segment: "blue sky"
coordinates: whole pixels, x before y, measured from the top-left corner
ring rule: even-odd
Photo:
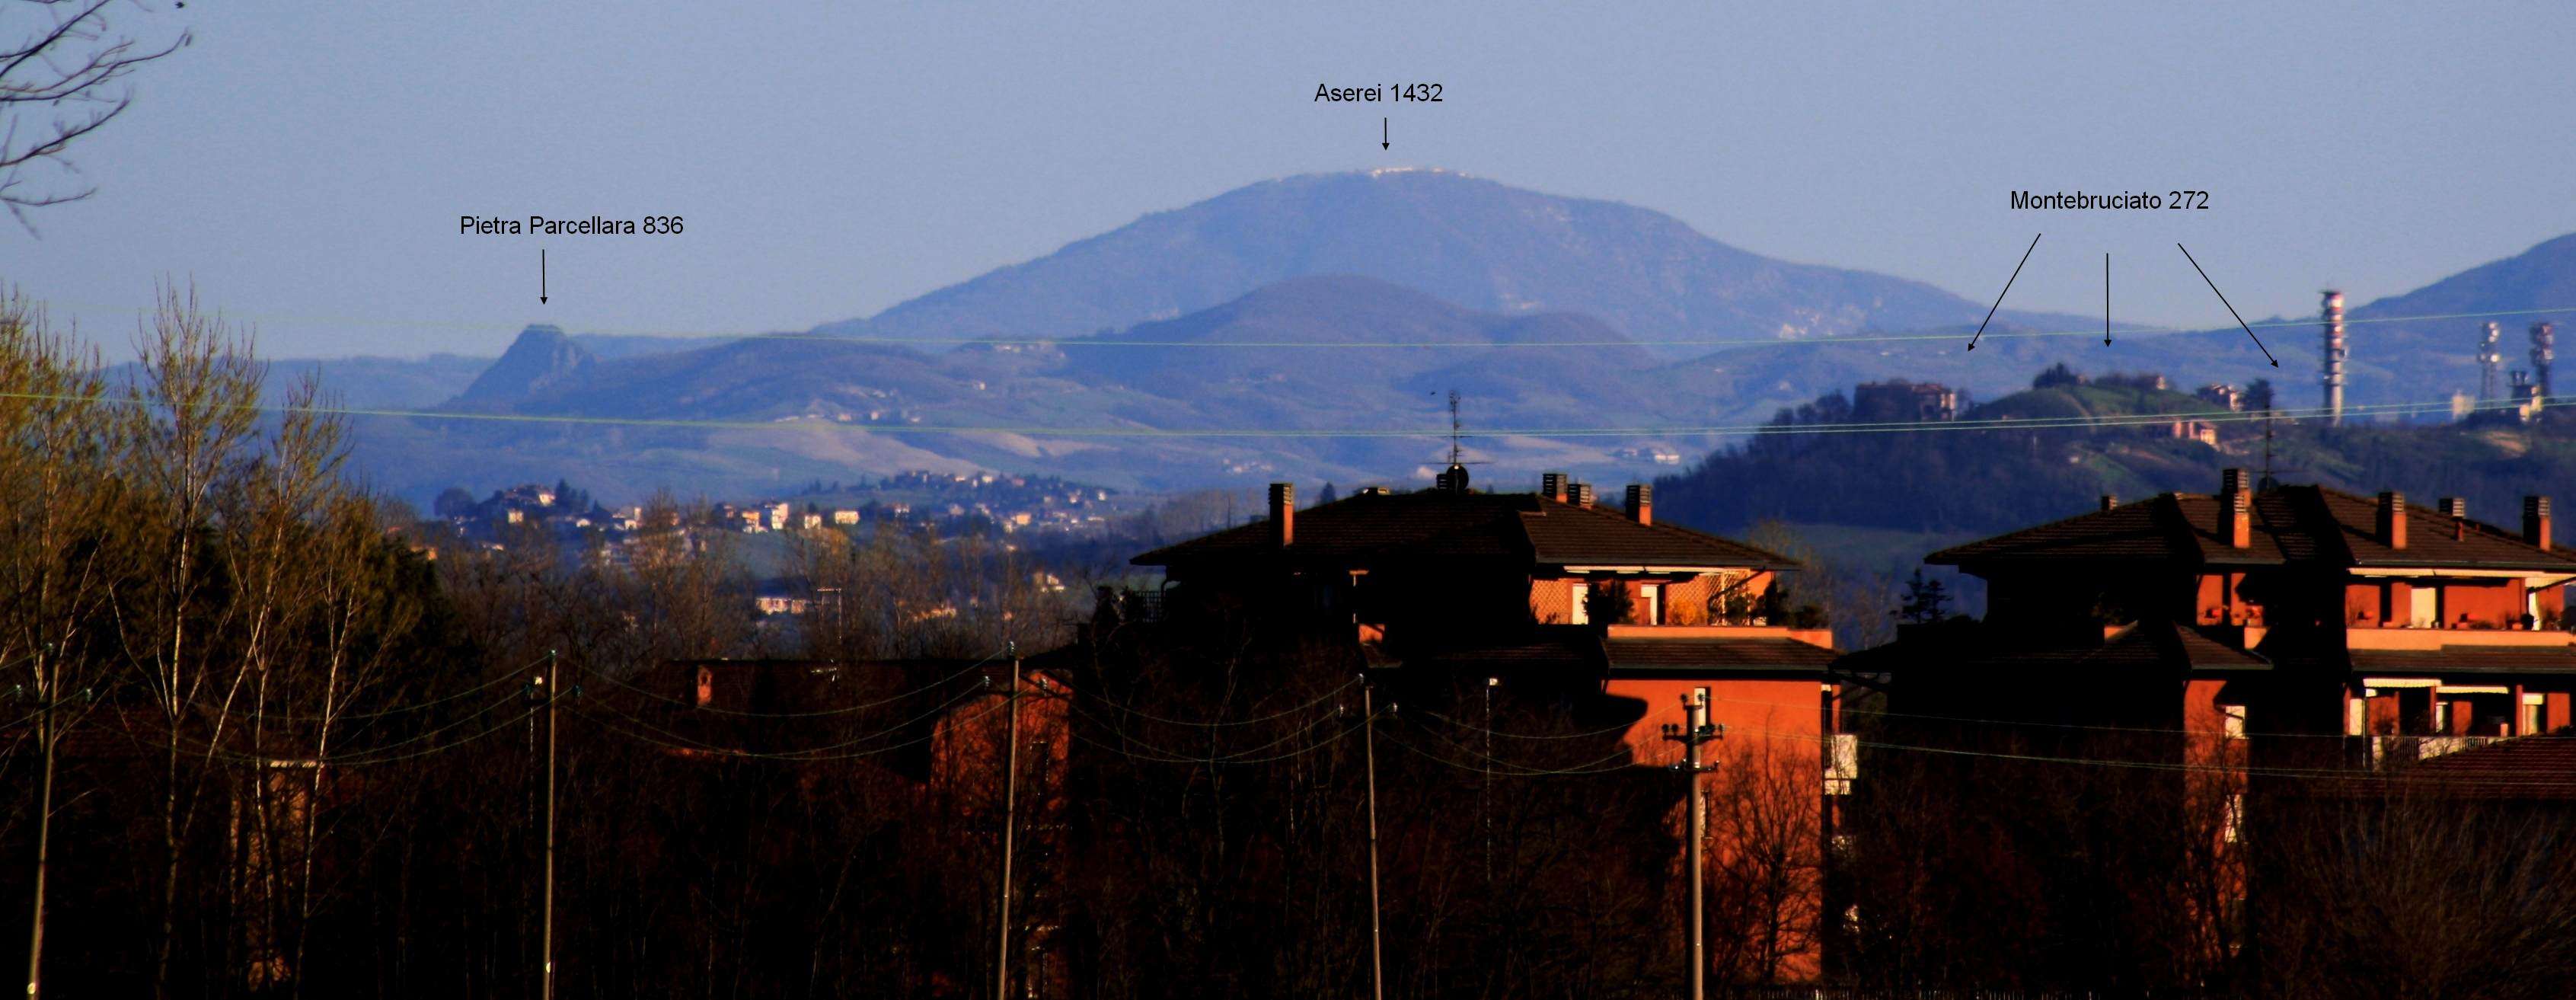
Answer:
[[[196,44],[137,77],[138,106],[77,155],[98,196],[35,216],[42,237],[0,228],[0,273],[116,349],[160,276],[194,281],[207,299],[257,326],[271,355],[494,353],[527,321],[598,331],[729,332],[793,329],[855,316],[1134,219],[1272,176],[1393,165],[1441,166],[1549,192],[1620,200],[1672,213],[1711,236],[1769,256],[1888,271],[1988,302],[2033,232],[2049,233],[2013,291],[2012,305],[2083,313],[2098,309],[2100,253],[2114,253],[2122,319],[2186,326],[2227,320],[2171,245],[2186,242],[2247,317],[2307,313],[2327,283],[2368,302],[2576,229],[2576,75],[2565,66],[2576,17],[2566,5],[1986,5],[1970,15],[1932,4],[759,4],[287,4],[205,0],[123,17],[146,35],[188,25]],[[684,215],[682,237],[548,240],[552,302],[535,302],[537,241],[457,235],[456,215]],[[2210,190],[2211,211],[2065,218],[2007,211],[2010,190]],[[1314,106],[1317,83],[1441,81],[1449,99],[1430,109]],[[1394,150],[1376,145],[1380,115],[1394,118]]]

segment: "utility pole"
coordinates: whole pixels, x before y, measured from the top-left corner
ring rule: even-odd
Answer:
[[[1484,880],[1489,889],[1493,881],[1494,857],[1494,828],[1491,808],[1492,772],[1494,745],[1493,693],[1499,682],[1499,677],[1489,676],[1484,689],[1484,746],[1480,794],[1480,808],[1484,838]]]
[[[37,811],[36,863],[33,881],[33,901],[25,995],[31,1000],[36,1000],[40,992],[40,972],[44,939],[46,884],[49,857],[50,823],[59,736],[55,713],[56,703],[59,698],[60,665],[54,654],[52,643],[47,643],[36,672],[40,682],[36,693],[39,700],[37,731],[42,773]]]
[[[1372,989],[1373,1000],[1383,1000],[1382,949],[1382,931],[1380,913],[1378,841],[1373,740],[1374,723],[1373,691],[1364,674],[1362,678],[1364,757],[1366,772],[1370,898],[1371,909]]]
[[[553,1000],[555,980],[553,953],[553,923],[555,874],[557,775],[557,703],[560,693],[558,660],[555,650],[549,650],[547,660],[545,716],[547,721],[545,808],[543,863],[541,954],[542,969],[541,1000]]]
[[[1009,989],[1012,875],[1016,804],[1017,754],[1019,743],[1019,714],[1018,703],[1022,664],[1016,652],[1016,645],[1014,641],[1005,647],[1012,660],[1011,684],[1006,694],[1008,719],[1007,726],[1005,815],[1001,839],[999,949],[996,979],[997,1000],[1008,1000]]]
[[[1688,720],[1687,726],[1663,725],[1663,738],[1685,746],[1685,762],[1677,767],[1687,778],[1688,807],[1689,951],[1689,997],[1694,1000],[1704,999],[1705,955],[1704,916],[1704,855],[1706,844],[1706,803],[1701,791],[1700,775],[1715,768],[1701,763],[1701,745],[1723,737],[1723,728],[1708,724],[1709,688],[1699,687],[1683,698]]]

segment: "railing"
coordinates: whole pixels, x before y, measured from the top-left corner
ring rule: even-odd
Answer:
[[[1103,586],[1095,589],[1096,610],[1113,615],[1120,622],[1149,622],[1162,620],[1165,608],[1164,594],[1160,591],[1125,588],[1114,588]]]
[[[2374,767],[2395,763],[2418,762],[2494,743],[2509,737],[2458,735],[2376,735],[2368,737],[2369,763]]]

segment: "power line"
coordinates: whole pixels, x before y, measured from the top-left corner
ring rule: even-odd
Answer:
[[[2249,764],[2203,763],[2021,753],[1858,739],[1854,734],[1811,733],[1754,728],[1737,731],[1773,739],[1829,745],[1840,737],[1850,737],[1857,746],[1892,752],[2153,771],[2329,781],[2410,780],[2501,788],[2556,788],[2565,783],[2551,778],[2495,778],[2473,775],[2409,775],[2406,770],[2382,771],[2329,767],[2256,766]],[[1654,766],[1634,763],[1597,767],[1598,761],[1571,768],[1545,768],[1500,761],[1496,762],[1522,769],[1518,776],[1546,776],[1614,773]],[[1466,772],[1482,770],[1481,764],[1464,763],[1424,752],[1424,756]],[[1431,734],[1472,754],[1473,749]],[[2368,737],[2340,736],[2336,739],[2362,739]]]
[[[592,669],[591,673],[612,684],[651,699],[697,711],[740,717],[770,719],[802,719],[852,714],[906,699],[933,690],[967,675],[994,661],[999,654],[989,654],[947,675],[919,686],[874,700],[827,709],[792,712],[765,712],[724,708],[713,704],[702,705],[656,692],[620,679],[603,670]]]
[[[984,434],[1110,438],[1258,438],[1337,439],[1446,437],[1441,429],[1189,428],[844,424],[820,419],[746,420],[481,413],[407,409],[231,404],[229,408],[268,414],[304,414],[496,423],[651,427],[686,430],[844,430],[893,435]],[[2178,422],[2229,423],[2328,415],[2324,408],[2284,409],[2264,411],[2212,412],[1862,423],[1490,429],[1470,436],[1492,438],[1662,437],[2033,430],[2149,426]],[[2345,414],[2401,416],[2454,412],[2455,404],[2448,400],[2346,405]],[[158,408],[151,400],[0,391],[0,399],[61,401],[87,399],[101,404]],[[2514,410],[2524,405],[2514,400],[2475,401],[2466,408],[2472,412]],[[2544,397],[2544,405],[2576,401],[2576,396]]]
[[[739,758],[815,762],[851,760],[881,755],[921,744],[937,738],[939,734],[935,728],[931,733],[903,742],[846,753],[780,752],[755,751],[693,743],[678,743],[628,729],[606,719],[590,715],[577,708],[576,713],[610,731],[637,741],[685,752]],[[1009,702],[1002,700],[956,719],[961,724],[979,719],[1002,709]],[[660,729],[624,713],[617,713],[619,718],[660,731],[671,739],[687,739]]]
[[[1361,682],[1355,679],[1325,692],[1316,698],[1300,705],[1257,716],[1240,719],[1209,721],[1188,720],[1155,715],[1133,707],[1127,703],[1097,696],[1092,699],[1108,705],[1119,712],[1150,721],[1167,724],[1208,728],[1231,727],[1255,724],[1299,713],[1330,700]]]
[[[1116,337],[906,337],[779,332],[744,333],[628,327],[599,327],[580,331],[584,335],[689,341],[779,340],[862,346],[1003,346],[1048,348],[1255,349],[1430,349],[1667,347],[1712,349],[1833,345],[1855,343],[1956,342],[1955,333],[1860,334],[1804,338],[1698,338],[1643,340],[1632,339],[1500,342],[1368,341],[1317,342],[1301,341],[1219,341],[1120,339]],[[520,324],[488,322],[228,312],[223,317],[294,324],[509,331]],[[2347,319],[2346,325],[2401,323],[2576,313],[2575,306]],[[1988,331],[1985,335],[2006,338],[2094,337],[2099,330]],[[2194,336],[2223,334],[2225,329],[2147,328],[2121,331],[2123,336]],[[157,308],[48,300],[42,304],[80,309],[126,311],[148,316]],[[2281,320],[2244,324],[2255,329],[2310,327],[2314,320]]]
[[[1994,727],[2066,729],[2168,736],[2231,736],[2226,730],[2179,728],[2139,727],[1984,718],[1901,712],[1856,707],[1847,703],[1838,708],[1842,713],[1882,717],[1980,724]],[[1754,699],[1725,698],[1712,696],[1715,701],[1780,708],[1813,710],[1817,705],[1778,702]],[[2311,733],[2266,733],[2254,733],[2264,739],[2290,738],[2351,739],[2353,734]]]
[[[1341,730],[1312,745],[1265,757],[1243,758],[1238,757],[1154,756],[1140,754],[1090,738],[1077,727],[1068,728],[1068,735],[1075,740],[1102,750],[1139,760],[1160,763],[1200,765],[1245,765],[1277,762],[1322,750],[1366,728],[1375,717],[1386,713],[1378,712],[1350,727]]]
[[[1660,715],[1642,717],[1636,721],[1584,732],[1568,733],[1517,733],[1475,725],[1435,712],[1423,710],[1416,713],[1465,729],[1488,735],[1509,739],[1536,740],[1564,740],[1592,738],[1630,730],[1636,726],[1673,714],[1677,710],[1668,710]]]
[[[1074,714],[1097,725],[1124,744],[1133,744],[1170,760],[1215,763],[1242,760],[1297,739],[1343,714],[1339,707],[1264,744],[1226,753],[1215,753],[1202,757],[1159,746],[1139,738],[1085,711],[1076,703],[1071,707]]]
[[[613,706],[604,708],[629,722],[652,731],[680,744],[664,744],[694,751],[721,755],[786,759],[836,759],[839,751],[896,735],[935,717],[961,702],[992,692],[989,686],[978,684],[927,710],[884,729],[861,734],[831,744],[780,751],[750,751],[704,742],[670,730]],[[854,757],[910,745],[921,741],[914,740],[884,748],[847,755]]]

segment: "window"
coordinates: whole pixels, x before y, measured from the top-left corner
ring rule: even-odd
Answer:
[[[2223,714],[2223,730],[2226,738],[2232,740],[2241,740],[2246,738],[2246,705],[2220,705],[2220,709]]]
[[[1570,609],[1569,618],[1570,623],[1576,625],[1584,625],[1589,623],[1587,600],[1589,587],[1583,582],[1578,581],[1568,584]]]
[[[1846,733],[1830,734],[1830,741],[1827,745],[1827,764],[1824,777],[1824,795],[1849,795],[1858,772],[1857,735]]]
[[[1657,584],[1643,584],[1640,588],[1641,603],[1640,614],[1640,623],[1650,625],[1662,625],[1661,608],[1661,586]]]
[[[2430,586],[2417,586],[2410,590],[2410,609],[2409,626],[2416,628],[2432,628],[2439,622],[2438,599],[2439,590]]]

